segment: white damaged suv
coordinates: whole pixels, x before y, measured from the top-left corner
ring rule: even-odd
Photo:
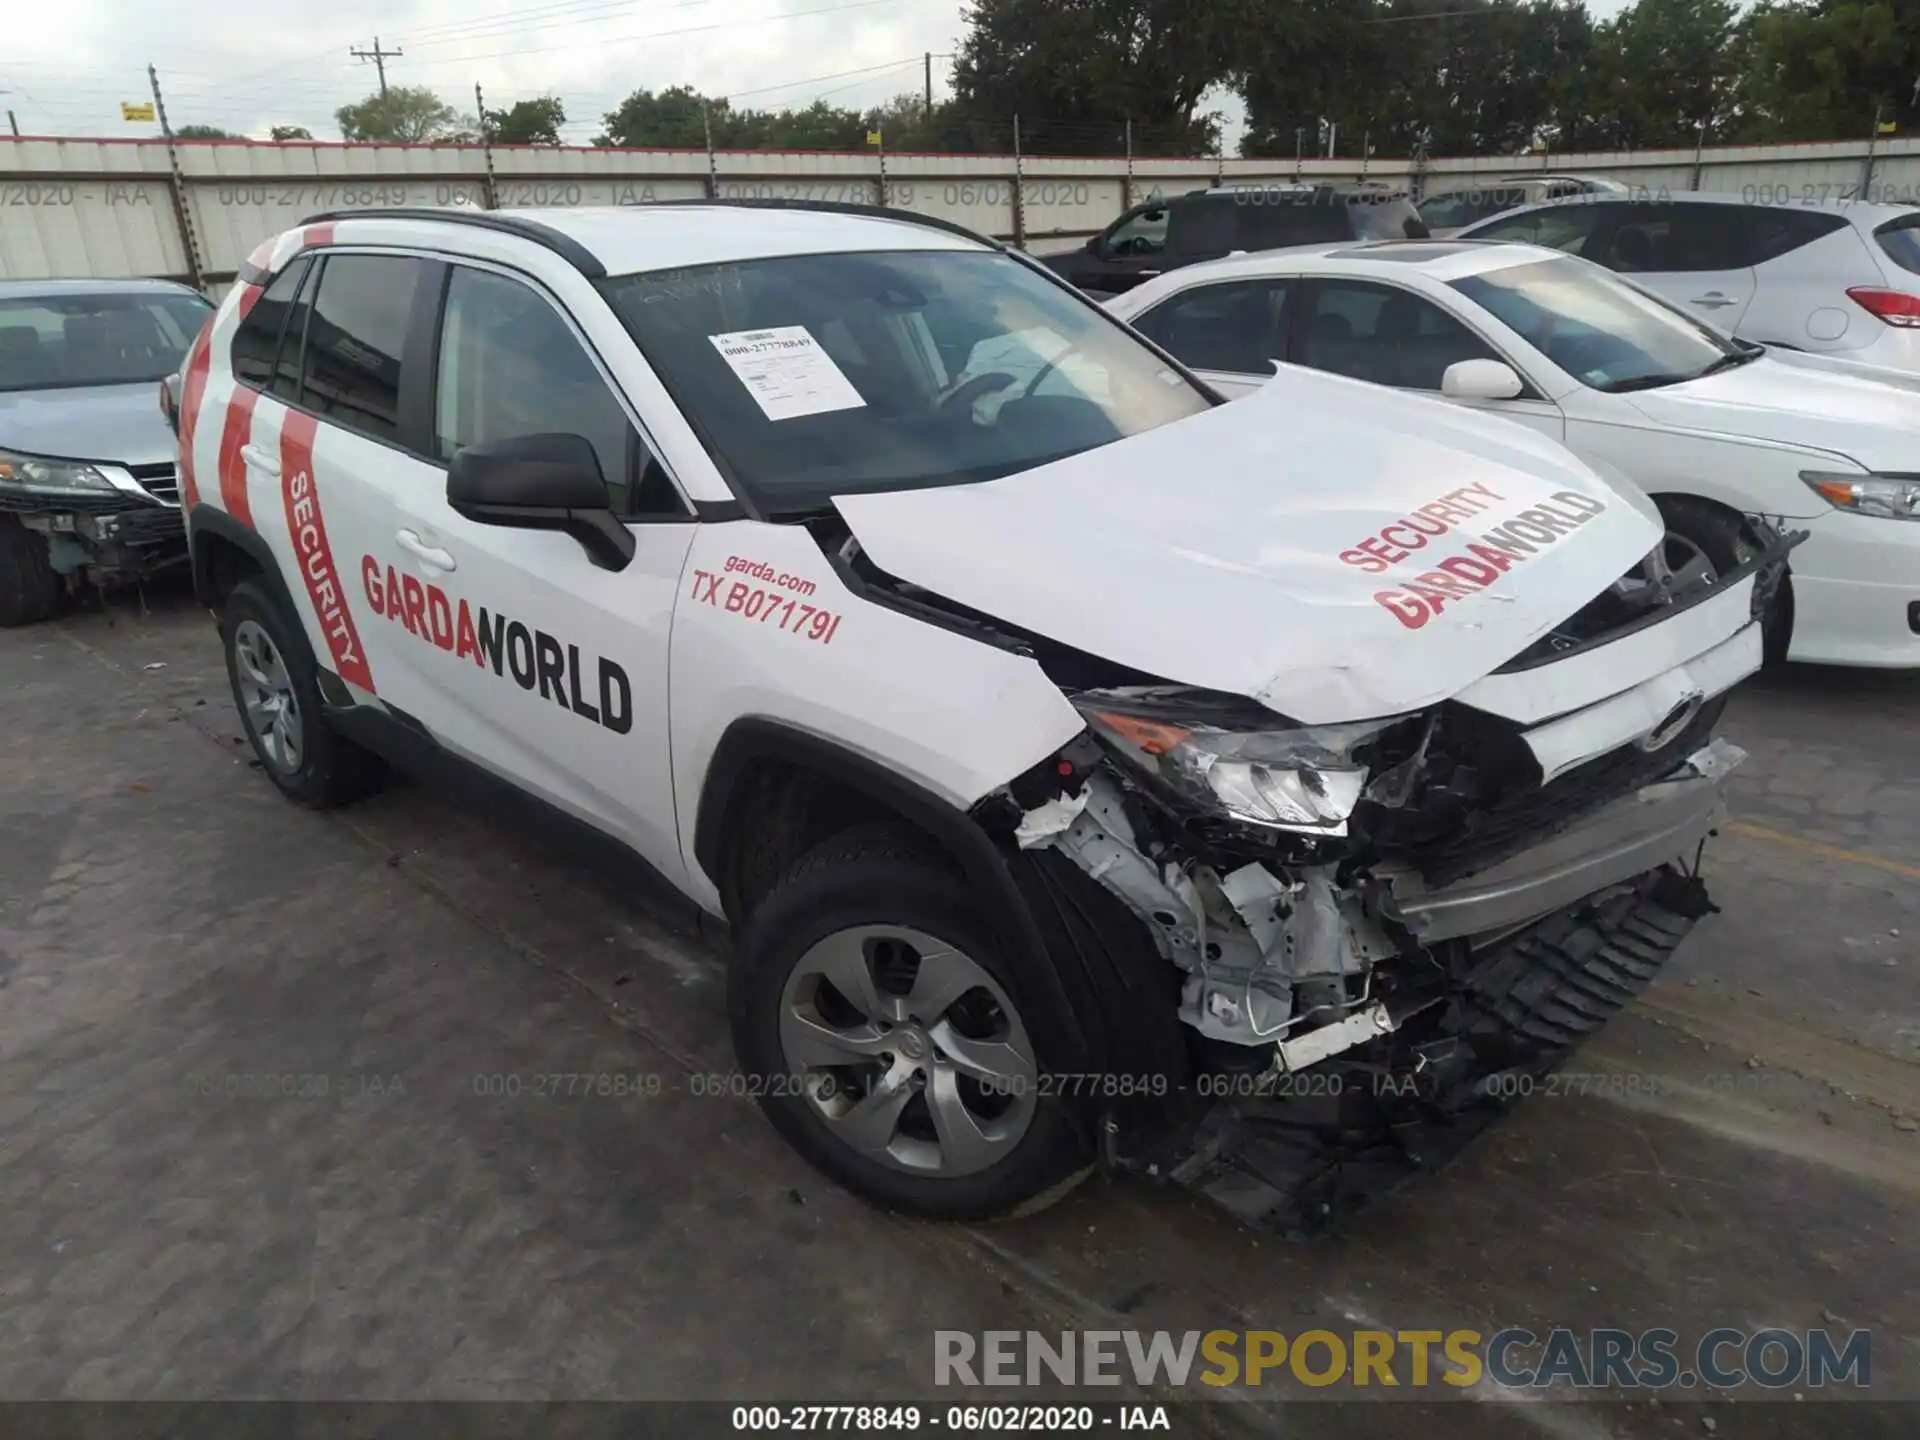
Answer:
[[[729,1009],[746,1088],[809,1161],[877,1203],[926,1216],[985,1216],[1037,1202],[1101,1161],[1171,1175],[1267,1224],[1314,1225],[1435,1158],[1636,993],[1709,906],[1698,863],[1738,751],[1712,733],[1727,690],[1762,663],[1761,611],[1790,539],[1724,575],[1668,546],[1655,514],[1551,442],[1495,419],[1331,376],[1294,371],[1234,405],[1030,260],[937,220],[857,207],[704,203],[556,213],[365,211],[318,218],[262,246],[171,384],[197,592],[219,617],[236,700],[265,772],[293,799],[326,806],[366,793],[389,760],[479,781],[603,855],[614,851],[732,930]]]

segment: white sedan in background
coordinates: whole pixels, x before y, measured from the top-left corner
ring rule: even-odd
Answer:
[[[1749,516],[1810,535],[1791,555],[1791,575],[1768,622],[1776,652],[1794,660],[1880,667],[1920,667],[1920,376],[1734,340],[1589,262],[1530,245],[1413,241],[1315,247],[1238,257],[1173,271],[1106,304],[1229,396],[1243,394],[1275,377],[1275,361],[1327,371],[1495,413],[1560,440],[1589,463],[1612,467],[1653,496],[1670,526],[1725,574],[1761,548]]]

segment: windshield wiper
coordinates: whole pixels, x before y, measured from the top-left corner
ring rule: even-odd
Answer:
[[[1605,393],[1624,393],[1649,389],[1681,383],[1699,377],[1694,374],[1655,373],[1647,375],[1631,377],[1607,383],[1598,387]]]
[[[1698,379],[1738,367],[1759,358],[1765,353],[1764,347],[1756,345],[1749,348],[1732,352],[1717,358],[1690,378]]]

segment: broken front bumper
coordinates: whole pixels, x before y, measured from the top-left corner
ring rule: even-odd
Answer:
[[[16,501],[4,507],[19,515],[22,525],[47,537],[54,569],[64,574],[80,572],[99,582],[134,582],[148,579],[184,564],[188,554],[183,516],[179,509],[159,504],[138,504],[115,509],[76,506],[65,508],[41,502]]]
[[[1725,810],[1725,777],[1745,755],[1732,743],[1717,738],[1692,756],[1682,771],[1613,802],[1574,827],[1464,881],[1430,889],[1415,871],[1392,874],[1381,909],[1425,943],[1463,937],[1491,937],[1562,909],[1591,894],[1697,851]]]

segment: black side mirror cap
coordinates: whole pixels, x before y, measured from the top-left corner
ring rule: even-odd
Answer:
[[[182,377],[176,372],[163,377],[159,382],[158,405],[171,431],[177,436],[179,431],[179,413],[182,389]]]
[[[541,433],[468,446],[456,451],[448,467],[447,498],[451,509],[477,523],[523,528],[562,530],[576,538],[595,565],[618,572],[630,563],[637,548],[633,536],[611,511],[604,479],[593,445],[582,436],[564,433]]]

